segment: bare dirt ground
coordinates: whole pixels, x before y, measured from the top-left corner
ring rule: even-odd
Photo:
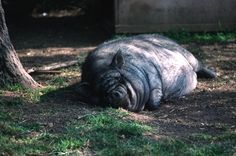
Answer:
[[[169,136],[186,137],[192,134],[201,132],[213,135],[217,135],[227,131],[236,132],[236,41],[229,43],[214,43],[210,44],[198,43],[192,43],[183,45],[200,58],[209,66],[215,68],[219,77],[214,80],[200,79],[196,90],[191,94],[179,99],[162,103],[161,107],[155,111],[144,111],[140,113],[130,113],[133,119],[156,127],[157,135],[161,137]],[[88,52],[110,37],[103,28],[98,25],[94,24],[89,25],[81,24],[78,19],[68,18],[69,19],[56,18],[54,19],[49,19],[33,20],[29,22],[23,21],[19,23],[15,22],[9,25],[9,30],[13,42],[22,62],[26,68],[45,65],[55,62],[59,62],[73,59]],[[51,94],[46,95],[38,104],[30,104],[18,111],[24,114],[25,121],[30,122],[32,121],[40,123],[45,129],[54,132],[60,132],[65,127],[65,123],[73,119],[77,119],[86,114],[95,112],[104,108],[84,104],[78,101],[77,95],[72,86],[64,89],[60,89]],[[44,75],[34,75],[35,79],[45,86],[49,80],[57,75],[42,74]],[[72,74],[68,77],[68,83],[72,85],[80,80],[80,74]]]

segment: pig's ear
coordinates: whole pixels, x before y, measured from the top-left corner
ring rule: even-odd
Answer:
[[[124,58],[122,54],[122,51],[120,50],[119,49],[113,58],[111,65],[114,67],[116,67],[120,69],[122,68],[125,63]]]

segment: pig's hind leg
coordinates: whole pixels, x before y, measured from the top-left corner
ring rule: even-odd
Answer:
[[[160,88],[156,88],[156,89],[151,90],[149,100],[147,103],[145,108],[149,110],[154,110],[158,108],[160,104],[160,102],[162,98],[162,90]]]

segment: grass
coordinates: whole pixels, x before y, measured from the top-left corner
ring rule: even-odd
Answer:
[[[202,43],[212,43],[216,42],[220,43],[227,42],[236,41],[236,33],[235,31],[229,32],[199,32],[194,33],[183,31],[179,32],[173,32],[157,33],[166,36],[181,43],[199,42]],[[120,34],[122,35],[117,35],[113,37],[114,39],[119,38],[123,38],[129,36],[133,36],[130,34]]]
[[[53,78],[51,78],[53,79],[48,82],[52,85],[61,86],[66,86],[67,84],[66,80],[68,79],[65,77],[57,76]]]
[[[236,41],[236,32],[215,32],[217,33],[211,32],[197,33],[193,33],[182,31],[184,32],[173,32],[163,33],[163,35],[167,36],[182,43],[197,42],[205,43],[209,43],[218,42],[218,43],[225,42]]]
[[[236,133],[228,133],[217,136],[212,136],[208,134],[197,134],[188,139],[173,138],[169,138],[157,140],[150,137],[153,135],[157,135],[152,127],[129,119],[129,113],[122,110],[108,109],[85,115],[75,120],[68,121],[63,133],[53,133],[42,128],[39,123],[31,122],[28,123],[21,120],[23,114],[13,111],[11,112],[6,105],[1,105],[0,118],[0,155],[35,155],[39,154],[44,155],[78,155],[82,153],[101,155],[141,155],[161,155],[165,156],[182,154],[180,155],[206,156],[204,155],[233,155],[236,151]]]
[[[62,84],[65,85],[65,82],[61,79],[56,77],[52,80],[53,84],[54,85],[49,85],[43,88],[35,89],[37,90],[27,89],[23,87],[19,84],[9,85],[4,88],[1,90],[0,91],[0,105],[16,105],[24,103],[24,101],[26,101],[32,103],[36,103],[40,101],[41,100],[41,96],[53,91],[60,87]],[[6,92],[7,93],[10,93],[9,97],[5,97]],[[14,98],[10,98],[11,95]]]
[[[192,140],[197,140],[193,142],[187,141],[175,138],[170,138],[159,140],[152,139],[152,137],[148,137],[146,134],[150,134],[155,135],[153,128],[147,125],[142,124],[128,119],[129,114],[120,110],[109,109],[95,115],[90,115],[86,117],[80,122],[76,121],[73,122],[72,127],[69,127],[69,133],[72,138],[76,138],[83,141],[82,149],[88,149],[99,155],[164,155],[175,155],[179,153],[183,155],[223,155],[232,154],[236,150],[234,146],[236,143],[236,134],[225,134],[208,138],[207,142],[205,143],[206,139],[198,136],[193,136]]]
[[[143,137],[144,132],[150,131],[151,129],[149,126],[143,125],[136,122],[129,120],[124,119],[129,114],[111,109],[108,110],[103,112],[96,115],[91,115],[85,118],[80,122],[75,121],[72,126],[69,130],[74,137],[79,136],[79,138],[86,141],[83,146],[86,148],[90,148],[94,151],[100,155],[119,155],[134,154],[137,152],[136,147],[138,149],[142,147],[144,142]]]

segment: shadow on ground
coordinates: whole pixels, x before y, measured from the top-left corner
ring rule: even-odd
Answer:
[[[102,42],[111,36],[113,29],[111,26],[108,30],[105,26],[106,21],[89,21],[89,19],[83,19],[87,17],[65,17],[61,18],[28,18],[24,19],[24,18],[19,21],[19,19],[13,19],[9,22],[8,26],[10,35],[16,50],[27,49],[31,48],[32,49],[54,47],[77,47],[94,46]]]
[[[131,113],[130,111],[131,118],[148,124],[155,128],[158,135],[165,136],[175,136],[184,137],[199,133],[204,133],[212,135],[217,135],[236,128],[236,118],[235,116],[236,108],[231,104],[236,103],[236,97],[235,99],[236,92],[232,91],[198,91],[197,91],[185,97],[169,102],[163,102],[160,108],[155,111],[144,111],[140,113]],[[65,128],[64,125],[72,119],[77,119],[86,114],[90,114],[95,111],[103,110],[104,108],[97,106],[90,105],[80,101],[79,95],[76,91],[77,84],[68,87],[59,89],[42,96],[40,104],[37,109],[33,108],[26,108],[32,110],[38,110],[38,112],[31,113],[27,115],[28,118],[36,120],[43,120],[53,124],[53,127],[49,127],[51,131],[59,131]],[[44,114],[41,112],[47,112]]]

